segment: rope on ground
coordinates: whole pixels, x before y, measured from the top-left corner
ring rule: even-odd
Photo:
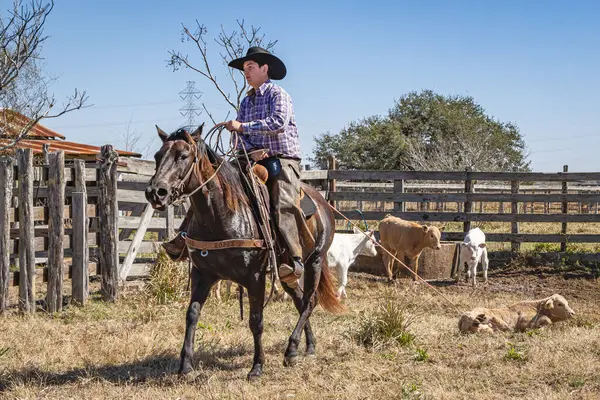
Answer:
[[[329,204],[330,207],[350,224],[356,228],[364,235],[368,237],[375,245],[379,247],[395,260],[398,261],[399,265],[406,269],[408,271],[418,280],[424,283],[435,292],[460,313],[464,312],[455,304],[442,293],[437,289],[421,277],[401,261],[394,255],[392,254],[375,239],[371,237],[349,219],[332,205]]]

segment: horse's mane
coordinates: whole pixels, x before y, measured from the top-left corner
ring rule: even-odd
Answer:
[[[237,212],[239,208],[240,204],[248,205],[247,195],[241,183],[238,169],[219,155],[200,137],[197,143],[192,136],[184,129],[179,129],[167,138],[168,141],[180,140],[184,140],[190,144],[198,146],[199,153],[208,159],[209,162],[201,162],[201,172],[203,176],[208,177],[215,173],[218,168],[217,177],[222,189],[223,197],[226,206],[230,211]]]
[[[223,192],[224,200],[228,209],[237,213],[240,203],[248,206],[247,195],[240,180],[240,171],[233,165],[229,162],[225,160],[215,152],[215,151],[203,141],[201,142],[205,149],[205,153],[210,163],[203,163],[203,170],[204,176],[209,176],[221,165],[217,173],[217,178],[219,179]]]

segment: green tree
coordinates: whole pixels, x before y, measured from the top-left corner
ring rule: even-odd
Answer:
[[[320,168],[327,168],[327,157],[330,153],[336,157],[339,169],[401,169],[406,167],[403,156],[406,145],[405,139],[402,135],[397,123],[387,118],[373,116],[351,124],[337,134],[326,133],[316,140],[316,144],[312,161]]]
[[[529,169],[523,138],[515,124],[501,122],[486,114],[484,109],[469,96],[445,96],[427,90],[420,92],[412,92],[400,98],[385,117],[372,117],[351,125],[337,134],[324,134],[316,139],[313,162],[320,167],[325,167],[327,154],[332,154],[336,157],[340,168],[351,169],[401,169],[424,170],[461,170],[467,167],[477,170],[500,171],[520,171]]]

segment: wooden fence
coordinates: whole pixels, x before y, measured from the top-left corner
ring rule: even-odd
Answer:
[[[154,170],[154,162],[119,158],[110,146],[103,146],[98,162],[66,161],[62,152],[52,153],[42,160],[35,160],[30,150],[18,150],[16,157],[0,158],[0,312],[8,307],[10,288],[18,286],[18,307],[25,312],[35,311],[36,282],[46,282],[46,308],[51,312],[60,310],[63,303],[64,281],[70,278],[73,302],[86,303],[90,277],[100,276],[102,296],[111,301],[118,297],[119,284],[125,280],[147,275],[160,242],[171,237],[182,220],[184,209],[171,207],[165,212],[154,211],[146,201],[144,191]],[[510,242],[514,251],[524,242],[560,242],[563,252],[567,243],[600,242],[600,233],[567,234],[568,223],[600,223],[597,205],[600,201],[600,173],[514,173],[391,171],[346,171],[331,169],[323,171],[302,171],[302,179],[316,187],[351,220],[379,220],[389,213],[408,220],[427,222],[460,222],[465,232],[477,221],[510,223],[510,233],[487,233],[488,242]],[[525,222],[561,222],[560,234],[519,233],[519,224]],[[464,232],[443,232],[443,240],[462,240]]]
[[[528,242],[561,243],[561,251],[565,251],[566,243],[600,243],[600,233],[567,234],[568,223],[600,223],[600,215],[597,210],[600,199],[600,173],[576,173],[570,172],[552,173],[461,172],[402,171],[358,171],[330,170],[325,171],[306,171],[307,177],[316,181],[325,189],[328,200],[347,217],[353,220],[379,220],[390,214],[412,221],[429,222],[460,222],[463,226],[462,232],[444,232],[441,239],[452,241],[461,240],[474,222],[505,222],[511,225],[511,233],[491,233],[486,235],[489,242],[511,242],[513,250],[519,250],[521,243]],[[560,234],[524,233],[519,232],[519,224],[524,222],[551,223],[561,223]],[[490,203],[495,205],[495,212],[488,212]],[[370,202],[372,210],[360,206]],[[452,211],[447,211],[451,205],[456,205]],[[343,219],[338,214],[335,219]],[[436,183],[423,183],[429,181]]]
[[[71,279],[72,301],[82,304],[86,302],[90,277],[98,276],[101,281],[101,291],[105,300],[114,301],[118,296],[119,284],[127,279],[147,275],[160,241],[172,236],[181,219],[182,209],[170,207],[166,212],[157,212],[150,207],[144,196],[144,190],[153,172],[154,163],[130,159],[118,159],[111,146],[103,146],[99,162],[86,163],[82,160],[66,161],[62,152],[50,153],[46,159],[34,159],[31,150],[18,150],[15,157],[1,157],[0,163],[0,312],[9,306],[11,287],[18,287],[18,307],[25,312],[34,312],[36,305],[36,283],[47,283],[45,304],[49,312],[59,311],[63,305],[64,279]]]

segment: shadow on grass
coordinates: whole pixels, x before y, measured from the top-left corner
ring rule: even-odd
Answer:
[[[163,353],[140,360],[116,365],[92,366],[61,372],[46,371],[38,367],[32,367],[13,371],[5,370],[0,373],[0,398],[2,393],[7,392],[18,386],[25,386],[42,387],[67,385],[82,381],[94,380],[129,385],[145,384],[153,381],[162,386],[179,385],[181,377],[177,373],[180,361],[178,355],[167,353]],[[252,366],[233,362],[233,358],[249,354],[250,350],[241,345],[227,348],[199,348],[194,355],[194,368],[208,372],[218,370],[235,370]]]
[[[17,371],[4,371],[0,376],[0,394],[20,385],[41,387],[66,385],[83,380],[96,379],[116,383],[139,384],[152,380],[163,378],[176,372],[179,364],[178,358],[171,354],[162,354],[145,359],[128,363],[116,365],[94,366],[74,369],[63,372],[46,371],[36,367],[25,368]]]

